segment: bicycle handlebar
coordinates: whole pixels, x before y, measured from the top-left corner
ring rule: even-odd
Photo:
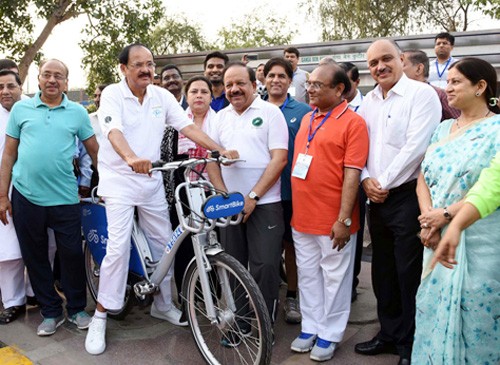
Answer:
[[[231,164],[237,162],[243,162],[246,160],[238,159],[230,159],[223,156],[219,156],[217,157],[194,158],[178,161],[169,162],[167,163],[161,160],[152,163],[153,168],[149,170],[150,173],[154,171],[166,171],[173,170],[177,169],[181,167],[187,167],[191,168],[197,165],[209,163],[214,162],[218,162],[224,164]]]

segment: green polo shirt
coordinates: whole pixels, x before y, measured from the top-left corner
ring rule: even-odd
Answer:
[[[6,131],[6,135],[19,140],[18,157],[13,167],[12,182],[16,189],[26,198],[34,204],[42,206],[50,206],[74,204],[79,203],[77,181],[73,169],[73,159],[76,147],[75,136],[84,141],[94,134],[87,111],[80,105],[67,99],[65,94],[59,106],[51,108],[42,102],[39,91],[32,99],[21,100],[15,104],[11,111]]]

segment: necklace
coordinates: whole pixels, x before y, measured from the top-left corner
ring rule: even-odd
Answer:
[[[455,122],[457,129],[461,129],[461,126],[459,124],[460,117],[456,119]],[[491,112],[489,109],[486,114],[485,114],[483,118],[486,118]]]

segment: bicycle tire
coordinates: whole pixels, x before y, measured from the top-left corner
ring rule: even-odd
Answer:
[[[266,304],[258,286],[248,271],[235,259],[226,253],[221,252],[213,256],[207,256],[213,270],[208,275],[210,289],[217,315],[217,324],[210,323],[206,313],[197,264],[194,260],[187,269],[183,284],[183,292],[185,310],[194,340],[200,353],[206,362],[210,364],[244,364],[265,365],[270,364],[273,338],[271,322]],[[220,283],[222,272],[227,273],[231,291],[234,301],[240,303],[235,311],[231,310],[226,304],[222,294]],[[231,347],[226,347],[222,344],[230,337],[238,338],[241,344]]]
[[[97,303],[98,292],[100,272],[100,266],[94,259],[88,246],[84,240],[84,248],[85,266],[86,280],[89,291],[93,300]],[[131,289],[128,284],[127,287],[124,300],[124,304],[122,308],[118,310],[108,310],[108,316],[113,319],[118,320],[123,320],[128,314],[131,310],[134,304],[131,295]]]

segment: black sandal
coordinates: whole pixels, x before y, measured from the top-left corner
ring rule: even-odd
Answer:
[[[17,319],[21,314],[25,313],[26,309],[25,305],[20,305],[22,306],[15,306],[7,308],[0,312],[0,324],[8,324],[13,321]]]

